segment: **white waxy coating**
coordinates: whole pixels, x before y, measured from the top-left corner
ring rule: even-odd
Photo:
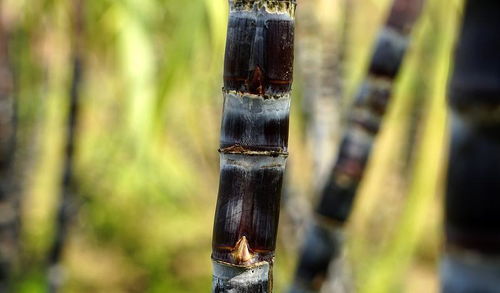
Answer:
[[[252,286],[256,286],[260,284],[269,282],[270,268],[270,264],[266,262],[262,262],[250,267],[240,267],[226,264],[215,261],[213,261],[213,282],[214,286],[222,283],[227,290],[223,292],[237,293],[238,288],[251,288]]]
[[[289,116],[291,100],[289,94],[282,95],[281,97],[276,99],[274,98],[264,99],[262,96],[245,94],[233,92],[224,93],[224,114],[244,115],[246,119],[252,119],[248,121],[263,120],[273,120],[271,119],[280,120]]]
[[[242,169],[246,172],[250,172],[253,170],[258,170],[270,168],[284,169],[286,164],[286,156],[266,156],[239,154],[225,153],[221,153],[220,160],[220,165],[221,169],[228,168],[235,168]]]
[[[272,139],[275,143],[284,144],[285,134],[277,132],[274,135],[280,136],[271,138],[266,132],[269,126],[274,124],[277,127],[282,124],[288,122],[291,100],[289,94],[281,95],[280,98],[273,98],[265,99],[261,96],[244,94],[235,92],[225,92],[221,138],[221,142],[225,143],[234,144],[246,145],[251,142],[252,145],[268,145]],[[235,122],[240,125],[241,129],[237,128],[239,133],[237,137],[233,137],[233,132],[228,130],[235,126]],[[279,146],[285,148],[285,144]]]

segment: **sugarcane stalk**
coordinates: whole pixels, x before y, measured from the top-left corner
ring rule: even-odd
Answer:
[[[327,275],[329,264],[340,255],[343,239],[342,226],[346,222],[351,211],[354,198],[365,171],[375,140],[380,128],[391,97],[394,81],[399,71],[410,41],[409,36],[422,8],[423,0],[394,0],[384,27],[380,31],[369,66],[367,76],[357,93],[352,109],[349,115],[345,133],[341,143],[336,162],[323,189],[316,209],[317,219],[311,223],[310,234],[303,247],[291,292],[318,292],[321,288]]]
[[[274,260],[282,184],[287,155],[290,97],[293,71],[294,27],[295,0],[229,0],[230,7],[224,67],[224,102],[220,143],[221,170],[219,190],[214,223],[212,250],[213,272],[213,292],[272,292],[272,269]]]
[[[500,32],[500,3],[496,1],[478,0],[470,0],[466,3],[463,23],[456,50],[454,68],[449,88],[449,98],[448,102],[451,113],[451,140],[445,201],[445,252],[442,268],[442,291],[446,293],[451,292],[499,292],[500,282],[500,100],[500,41],[498,37]]]
[[[0,292],[6,292],[11,289],[9,284],[12,276],[12,272],[16,262],[18,246],[18,199],[14,193],[14,187],[13,183],[14,177],[14,170],[13,163],[15,151],[16,131],[16,112],[13,74],[10,60],[9,47],[9,32],[7,24],[3,18],[2,8],[0,3]]]
[[[72,69],[72,78],[69,93],[69,111],[67,121],[63,171],[61,181],[61,196],[59,205],[57,210],[57,214],[54,241],[49,251],[48,258],[48,292],[54,293],[59,291],[65,280],[66,274],[62,264],[63,253],[66,245],[71,224],[77,213],[77,200],[75,196],[75,179],[74,172],[76,139],[78,127],[78,118],[80,110],[80,100],[83,71],[83,35],[84,17],[83,13],[84,5],[84,0],[74,0],[72,3],[72,11],[74,16],[73,23]]]

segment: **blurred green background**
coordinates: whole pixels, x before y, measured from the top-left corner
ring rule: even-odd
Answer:
[[[86,0],[85,4],[84,69],[80,120],[77,139],[76,178],[81,205],[65,251],[64,264],[68,269],[64,292],[208,292],[211,284],[211,233],[218,183],[218,140],[222,106],[222,75],[228,7],[226,0]],[[413,34],[413,44],[404,63],[390,108],[347,230],[347,257],[357,292],[437,292],[436,268],[441,239],[441,199],[447,141],[445,96],[451,54],[460,16],[461,1],[428,0]],[[3,14],[12,24],[13,34],[11,46],[19,99],[19,128],[22,167],[22,255],[24,271],[17,285],[17,292],[44,292],[44,261],[54,233],[55,211],[58,202],[71,77],[71,0],[2,0]],[[346,100],[352,96],[363,77],[376,33],[387,11],[389,1],[351,0],[352,11],[349,15],[345,59]],[[300,68],[296,65],[290,140],[290,161],[287,184],[309,203],[313,200],[313,147],[307,140],[307,117],[302,109],[303,85]],[[298,252],[288,242],[300,242],[281,228],[274,281],[277,292],[282,292],[291,279]],[[319,20],[327,22],[333,0],[317,0]],[[289,211],[282,213],[281,227],[291,226]]]

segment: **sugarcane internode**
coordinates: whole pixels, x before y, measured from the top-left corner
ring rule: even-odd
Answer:
[[[224,69],[224,105],[221,127],[220,150],[221,164],[220,183],[214,224],[212,257],[214,269],[213,292],[272,292],[272,267],[276,242],[282,182],[287,155],[290,102],[290,94],[293,74],[294,28],[295,1],[266,1],[234,0],[229,2],[230,6]]]

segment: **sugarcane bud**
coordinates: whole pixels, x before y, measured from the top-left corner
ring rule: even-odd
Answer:
[[[255,70],[252,72],[251,76],[246,82],[248,90],[250,93],[258,95],[264,95],[264,74],[262,70],[258,65]]]
[[[250,251],[249,243],[248,243],[247,239],[244,235],[237,243],[232,253],[231,254],[236,264],[244,264],[250,262],[254,256]]]

